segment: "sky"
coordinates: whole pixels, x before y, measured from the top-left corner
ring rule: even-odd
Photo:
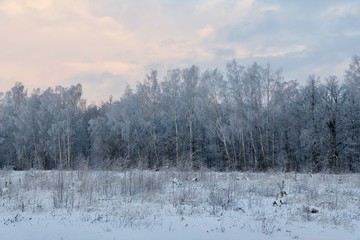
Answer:
[[[60,85],[65,87],[81,83],[88,103],[100,103],[108,100],[111,94],[116,100],[121,97],[127,85],[134,89],[152,69],[158,70],[160,81],[168,69],[189,67],[196,64],[202,71],[218,67],[224,71],[227,62],[235,59],[242,65],[247,66],[255,61],[261,64],[270,63],[273,69],[282,68],[286,80],[296,79],[300,82],[305,82],[310,73],[325,77],[336,74],[341,79],[354,54],[360,54],[360,0],[335,0],[320,1],[304,0],[300,1],[290,0],[95,0],[0,0],[0,92],[8,91],[17,82],[22,82],[30,93],[35,88],[44,89]]]

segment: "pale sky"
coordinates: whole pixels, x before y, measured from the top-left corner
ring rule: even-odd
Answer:
[[[116,100],[120,98],[127,84],[133,88],[153,69],[157,69],[162,77],[168,69],[189,67],[194,64],[199,66],[201,70],[217,67],[224,69],[226,62],[235,59],[242,65],[247,66],[255,61],[261,64],[270,63],[274,69],[282,68],[286,79],[297,79],[302,83],[310,73],[324,77],[335,74],[341,78],[353,55],[360,54],[360,1],[334,0],[319,1],[307,0],[298,1],[294,0],[0,0],[0,92],[8,91],[16,82],[22,82],[30,93],[34,87],[44,89],[59,85],[66,86],[81,83],[88,103],[106,101],[112,94]]]

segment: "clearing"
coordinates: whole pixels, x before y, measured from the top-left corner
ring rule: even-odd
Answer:
[[[36,171],[15,171],[1,170],[0,175],[0,231],[2,240],[33,239],[87,239],[188,239],[329,239],[337,239],[360,240],[360,176],[356,174],[315,174],[277,173],[244,173],[238,172],[224,173],[205,171],[193,172],[166,170],[157,172],[137,170],[125,171]]]

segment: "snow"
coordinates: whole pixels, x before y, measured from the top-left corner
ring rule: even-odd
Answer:
[[[360,175],[301,174],[255,173],[246,173],[246,180],[243,173],[186,172],[168,171],[161,172],[141,171],[116,172],[94,171],[30,171],[26,172],[0,171],[1,190],[6,182],[12,178],[12,184],[8,186],[8,190],[0,192],[0,231],[2,240],[33,239],[159,239],[185,240],[198,239],[307,239],[337,239],[360,240]],[[279,184],[283,182],[287,197],[286,203],[279,206],[272,206],[279,193]],[[171,179],[177,179],[182,185],[175,185]],[[318,209],[318,213],[311,213],[312,208]],[[198,180],[193,182],[195,174]]]

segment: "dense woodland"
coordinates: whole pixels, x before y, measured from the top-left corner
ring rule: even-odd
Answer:
[[[217,69],[201,72],[197,66],[181,69],[169,70],[163,79],[158,79],[157,72],[153,71],[134,89],[127,88],[120,100],[111,99],[100,106],[88,105],[82,97],[82,88],[80,84],[69,87],[58,86],[44,90],[36,89],[30,93],[22,83],[18,83],[0,96],[0,167],[12,167],[16,169],[74,169],[87,167],[104,169],[127,168],[159,169],[164,168],[194,169],[207,168],[223,171],[265,171],[360,172],[360,56],[354,56],[343,77],[330,76],[322,78],[310,74],[306,83],[300,85],[296,80],[285,80],[281,70],[273,70],[270,65],[263,66],[255,63],[247,67],[242,66],[235,60],[227,63],[224,73]]]

